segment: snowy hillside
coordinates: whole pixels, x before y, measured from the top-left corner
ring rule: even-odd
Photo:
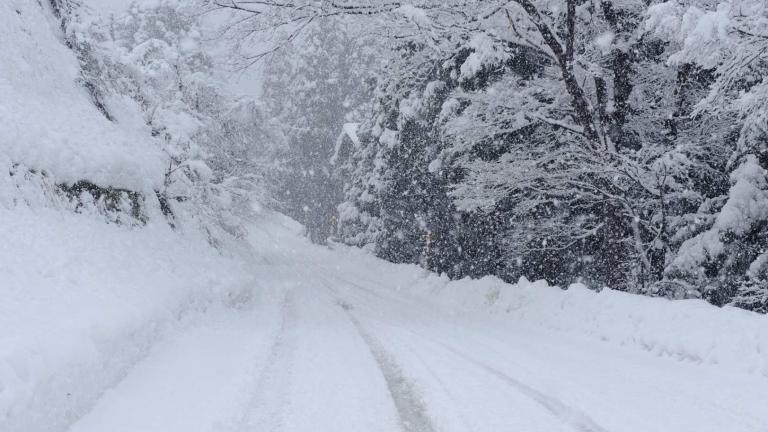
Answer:
[[[64,10],[55,10],[51,4],[17,0],[0,3],[0,49],[7,61],[0,62],[0,164],[5,173],[0,179],[0,329],[0,430],[28,431],[60,430],[85,412],[99,394],[122,377],[129,366],[146,354],[156,340],[194,315],[216,307],[232,307],[242,300],[253,279],[232,245],[218,251],[211,244],[210,234],[216,227],[180,202],[170,209],[158,199],[169,185],[167,147],[154,136],[138,102],[91,80],[83,66],[89,61],[105,61],[72,49],[73,41],[63,30]]]
[[[670,299],[624,262],[610,271],[632,273],[641,286],[596,289],[598,278],[561,286],[517,277],[484,253],[500,256],[508,266],[535,275],[576,255],[556,255],[537,237],[554,226],[573,222],[570,214],[553,215],[524,203],[510,212],[529,212],[527,225],[512,224],[509,214],[459,210],[451,200],[476,188],[473,200],[492,201],[509,179],[529,180],[500,168],[521,165],[508,157],[454,158],[434,140],[455,138],[458,147],[485,125],[451,136],[473,115],[484,118],[485,98],[498,94],[525,98],[528,82],[492,81],[488,64],[521,67],[493,46],[492,14],[480,24],[484,36],[465,37],[464,58],[429,69],[428,77],[464,82],[460,92],[434,80],[417,92],[405,91],[392,77],[418,77],[409,67],[435,61],[417,52],[383,61],[393,53],[355,31],[375,28],[396,36],[413,24],[430,36],[436,54],[449,49],[442,19],[464,19],[463,5],[424,1],[395,6],[363,3],[257,2],[265,11],[208,1],[6,0],[0,2],[0,309],[0,432],[418,432],[583,431],[768,432],[768,316],[705,298]],[[681,247],[655,282],[670,284],[668,297],[701,297],[700,285],[679,282],[689,276],[715,293],[748,266],[738,293],[759,311],[762,291],[764,160],[752,154],[734,157],[718,198],[708,198],[697,213],[669,217],[682,234],[644,238],[659,220],[647,194],[632,243],[616,224],[607,235],[613,250],[593,238],[608,222],[583,217],[570,234],[581,237],[578,270],[594,275],[607,271],[595,259],[626,255],[626,245],[649,254],[649,269],[663,261],[651,247]],[[253,58],[223,55],[241,29],[260,34],[260,19],[310,21],[348,13],[381,17],[380,22],[335,21],[328,27],[307,28],[301,51],[277,59],[264,69],[265,82],[241,82],[262,72],[233,76],[225,57],[239,67]],[[699,61],[701,48],[677,30],[677,14],[704,28],[711,12],[683,10],[665,3],[647,13],[648,29],[697,49],[687,61]],[[460,185],[433,184],[451,163],[467,164]],[[534,98],[539,114],[556,115],[548,89]],[[593,40],[601,50],[617,49],[617,34],[604,31]],[[669,180],[667,192],[695,203],[701,196],[676,190],[679,180]],[[278,42],[301,26],[274,34],[256,49]],[[393,71],[388,78],[371,72],[381,63]],[[549,87],[552,74],[526,78]],[[530,144],[550,134],[530,128]],[[528,125],[533,117],[523,113],[514,119]],[[440,134],[425,118],[447,127]],[[660,162],[686,159],[666,153]],[[221,30],[225,17],[240,19]],[[713,258],[734,251],[732,259]],[[599,172],[607,182],[614,173]]]
[[[0,51],[6,59],[0,63],[0,163],[5,174],[0,177],[0,369],[0,431],[59,431],[85,412],[105,389],[111,386],[167,332],[211,308],[231,308],[242,302],[251,288],[253,276],[245,270],[237,248],[215,250],[204,227],[208,222],[191,215],[180,203],[174,209],[172,230],[168,212],[156,197],[164,186],[167,161],[162,143],[154,138],[136,100],[90,84],[82,63],[62,29],[60,15],[49,4],[23,0],[0,3]]]
[[[103,184],[140,191],[152,190],[162,183],[164,168],[159,148],[149,139],[149,131],[140,116],[135,105],[115,98],[109,101],[110,115],[115,117],[117,121],[110,121],[94,104],[93,97],[82,83],[80,64],[75,53],[67,47],[58,21],[51,10],[43,12],[38,2],[12,1],[1,4],[3,36],[0,46],[5,57],[14,61],[3,61],[0,67],[0,91],[4,102],[0,108],[0,114],[4,127],[1,142],[3,165],[20,164],[39,170],[45,170],[55,175],[55,181],[72,183],[86,178],[97,184]]]

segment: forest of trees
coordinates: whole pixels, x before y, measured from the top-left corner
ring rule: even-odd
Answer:
[[[371,0],[273,0],[253,1],[211,0],[207,7],[231,10],[238,19],[227,32],[241,41],[239,54],[246,63],[266,63],[267,97],[289,129],[287,141],[300,169],[288,169],[291,214],[304,221],[314,241],[334,240],[372,248],[376,255],[394,262],[415,263],[453,277],[496,275],[504,279],[541,278],[563,285],[574,282],[669,298],[703,298],[717,305],[731,304],[762,312],[768,312],[768,5],[762,0],[482,0],[417,0],[410,2]]]

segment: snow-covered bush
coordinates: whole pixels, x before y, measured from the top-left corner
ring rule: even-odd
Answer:
[[[84,7],[63,18],[69,44],[79,55],[82,70],[98,97],[100,109],[111,122],[145,123],[152,141],[164,153],[160,159],[164,165],[162,183],[155,186],[152,196],[172,226],[182,228],[186,221],[196,221],[192,225],[206,232],[212,244],[217,245],[228,238],[244,236],[241,218],[247,210],[249,201],[256,197],[269,205],[268,171],[272,168],[265,162],[277,154],[272,126],[257,103],[228,93],[215,71],[214,61],[204,48],[204,29],[188,5],[171,0],[148,4],[137,2],[128,7],[128,14],[119,17],[95,18]]]

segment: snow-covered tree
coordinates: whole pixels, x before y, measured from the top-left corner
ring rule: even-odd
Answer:
[[[160,208],[172,225],[179,226],[189,219],[206,232],[214,245],[228,236],[242,237],[243,229],[237,213],[248,208],[248,202],[255,197],[267,200],[267,187],[263,179],[268,173],[267,161],[279,153],[270,123],[257,103],[229,95],[215,72],[214,63],[204,46],[203,30],[191,7],[172,0],[150,4],[134,3],[123,16],[93,21],[88,14],[71,16],[66,27],[68,42],[79,54],[83,69],[84,82],[96,104],[108,119],[117,122],[142,122],[136,128],[147,128],[167,157],[164,185],[154,192]]]
[[[764,300],[765,261],[765,142],[766,5],[758,0],[649,2],[642,0],[525,0],[376,2],[372,0],[228,2],[209,0],[211,7],[234,10],[242,16],[236,27],[248,31],[241,42],[254,48],[250,61],[286,48],[319,21],[342,17],[389,42],[389,49],[379,50],[387,66],[379,68],[378,90],[370,118],[358,127],[359,142],[341,168],[348,177],[340,213],[340,237],[351,244],[375,243],[378,254],[393,261],[424,262],[419,251],[432,250],[433,226],[443,233],[445,265],[427,267],[442,271],[461,268],[468,262],[483,263],[484,271],[510,279],[523,275],[565,283],[575,280],[654,295],[706,298],[714,303],[759,304]]]
[[[736,0],[715,2],[666,2],[655,5],[648,10],[647,28],[671,44],[669,62],[676,65],[694,64],[699,68],[712,71],[713,81],[707,92],[696,104],[691,115],[704,118],[723,117],[730,119],[737,125],[735,142],[723,142],[730,152],[726,168],[730,178],[730,189],[720,197],[717,207],[706,209],[711,216],[701,223],[705,228],[683,243],[667,271],[670,281],[699,290],[717,305],[733,301],[738,305],[765,311],[768,286],[766,282],[768,243],[768,152],[768,40],[768,5],[758,0]]]
[[[269,113],[278,120],[289,151],[287,157],[287,169],[283,177],[282,199],[286,212],[303,223],[311,240],[323,244],[335,230],[337,222],[337,205],[341,202],[342,186],[338,177],[333,175],[331,161],[335,144],[344,124],[359,119],[364,104],[369,101],[372,88],[370,71],[373,61],[373,53],[366,44],[365,38],[356,37],[344,20],[336,19],[308,26],[291,49],[265,59],[263,99],[267,105]]]

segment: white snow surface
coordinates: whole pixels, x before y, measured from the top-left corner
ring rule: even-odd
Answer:
[[[144,192],[162,183],[164,167],[159,147],[148,138],[150,134],[136,106],[120,98],[111,98],[107,104],[116,121],[109,121],[92,103],[85,87],[79,83],[80,71],[76,56],[64,43],[59,26],[46,2],[23,0],[6,0],[0,3],[0,49],[4,59],[0,64],[0,151],[13,161],[40,170],[52,172],[59,181],[70,182],[87,179],[97,184],[120,187]]]
[[[99,218],[66,213],[56,209],[18,207],[10,209],[0,206],[0,391],[0,431],[64,431],[69,423],[86,412],[101,393],[123,377],[131,366],[171,329],[185,325],[190,316],[224,305],[234,305],[254,287],[250,277],[237,261],[221,257],[201,238],[172,232],[162,219],[138,230],[106,224]]]
[[[342,128],[344,134],[349,137],[352,142],[356,147],[360,147],[360,141],[357,132],[359,125],[358,123],[345,123]]]
[[[469,79],[482,70],[482,67],[499,64],[508,58],[508,55],[498,47],[491,37],[483,33],[479,33],[470,40],[468,47],[473,50],[461,66],[459,75],[461,79]]]
[[[606,289],[598,293],[575,284],[565,291],[538,281],[507,284],[495,279],[449,281],[414,266],[386,263],[356,249],[334,245],[331,249],[308,244],[296,223],[276,214],[263,214],[249,229],[254,256],[238,260],[207,255],[171,242],[161,226],[132,230],[66,217],[67,231],[53,220],[62,216],[33,211],[22,214],[3,213],[1,238],[10,240],[0,259],[0,431],[52,431],[89,432],[212,431],[651,431],[765,431],[768,427],[768,317],[732,308],[719,309],[698,300],[672,301],[630,295]]]

